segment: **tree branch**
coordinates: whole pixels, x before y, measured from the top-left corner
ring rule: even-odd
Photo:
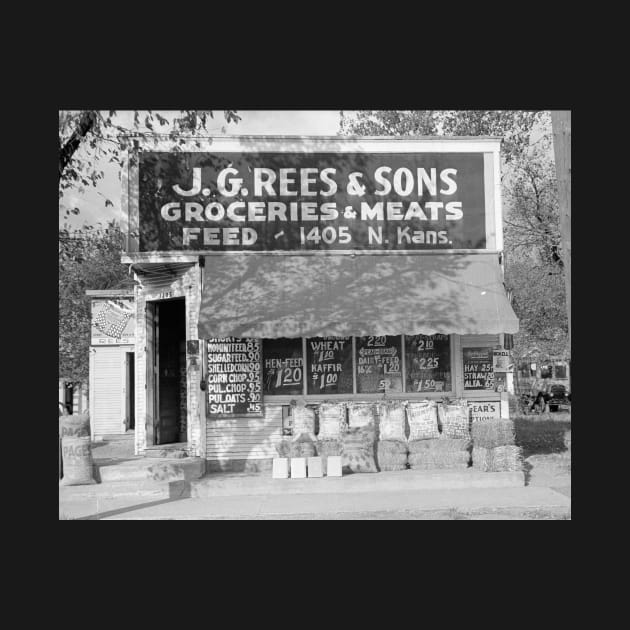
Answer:
[[[93,111],[84,111],[81,116],[78,126],[68,140],[63,146],[59,145],[59,167],[58,176],[60,181],[65,169],[74,154],[79,147],[83,139],[95,125],[96,121],[96,113]]]

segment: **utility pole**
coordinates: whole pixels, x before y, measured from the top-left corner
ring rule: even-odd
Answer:
[[[569,330],[569,347],[571,343],[571,111],[551,111],[554,150],[557,179],[560,216],[559,224],[562,244],[566,295],[566,302]]]

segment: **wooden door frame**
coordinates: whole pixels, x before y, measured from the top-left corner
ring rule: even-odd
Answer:
[[[156,342],[157,320],[158,313],[157,302],[151,301],[147,301],[145,304],[146,315],[145,319],[146,331],[146,345],[145,349],[146,373],[145,395],[146,397],[146,417],[145,434],[146,446],[152,446],[156,445],[156,428],[158,420],[159,406],[157,403],[159,384],[156,379],[157,367],[156,363],[159,359]]]

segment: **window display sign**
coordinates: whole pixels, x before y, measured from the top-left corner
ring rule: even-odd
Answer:
[[[405,336],[406,383],[405,392],[447,392],[451,390],[450,341],[449,336],[444,334],[436,334],[434,335],[417,335]]]
[[[93,299],[91,303],[91,345],[112,345],[135,344],[135,316],[134,301],[130,299]]]
[[[464,390],[494,390],[493,353],[493,348],[463,348],[463,364],[464,386]]]
[[[277,339],[263,339],[263,391],[265,395],[290,395],[303,393],[303,350],[301,338],[281,338]]]
[[[307,394],[344,394],[353,393],[352,337],[319,337],[307,339]]]
[[[473,422],[487,420],[500,419],[500,401],[468,401],[468,407],[470,415],[470,418]]]
[[[193,251],[198,252],[259,251],[390,250],[407,251],[446,249],[484,249],[486,245],[486,203],[484,185],[484,154],[480,152],[306,152],[166,152],[142,151],[139,155],[138,178],[138,215],[139,251]]]
[[[510,371],[514,368],[510,358],[510,350],[493,350],[493,370],[496,372],[505,372]]]
[[[208,414],[210,418],[242,416],[263,416],[262,395],[262,364],[261,343],[259,339],[230,337],[222,339],[207,339],[207,380]]]
[[[356,352],[355,359],[356,371],[357,393],[367,393],[402,392],[401,336],[368,336],[356,338]]]

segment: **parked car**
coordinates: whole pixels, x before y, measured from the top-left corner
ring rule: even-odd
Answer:
[[[549,407],[549,410],[553,412],[557,411],[560,405],[570,405],[570,396],[567,392],[567,388],[564,384],[556,383],[549,383],[546,387],[544,393],[546,402]]]

